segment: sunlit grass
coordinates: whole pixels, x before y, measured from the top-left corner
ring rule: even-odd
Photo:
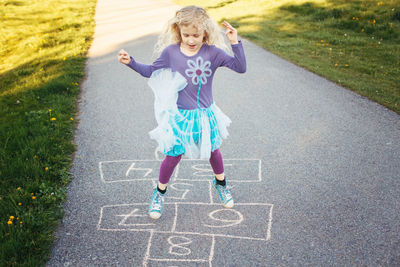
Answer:
[[[179,5],[189,5],[193,4],[205,7],[211,16],[218,21],[227,20],[237,27],[240,35],[251,40],[272,52],[292,62],[308,69],[400,113],[400,1],[396,0],[383,1],[371,0],[367,1],[355,0],[311,0],[303,1],[283,0],[279,1],[255,0],[248,1],[242,0],[208,1],[175,0]]]
[[[75,147],[73,143],[77,97],[80,91],[79,86],[84,75],[84,64],[94,27],[93,19],[96,1],[61,0],[11,1],[2,0],[0,4],[0,187],[0,266],[40,266],[46,263],[54,237],[54,231],[62,214],[61,205],[65,198],[65,187],[70,180],[69,169]]]

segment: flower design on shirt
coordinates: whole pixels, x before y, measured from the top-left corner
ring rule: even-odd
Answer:
[[[204,59],[200,56],[195,59],[195,61],[191,60],[187,60],[187,64],[189,67],[189,69],[186,69],[185,72],[187,76],[192,78],[192,83],[196,85],[199,84],[199,80],[200,78],[201,82],[202,85],[207,83],[207,77],[210,77],[212,73],[211,68],[210,70],[211,62],[209,61],[204,61]]]

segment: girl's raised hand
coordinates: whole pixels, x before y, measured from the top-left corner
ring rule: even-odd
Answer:
[[[125,50],[121,49],[118,54],[118,58],[119,62],[123,63],[124,64],[129,64],[131,60],[129,55]]]
[[[226,21],[225,21],[221,24],[226,28],[226,32],[225,33],[227,37],[231,43],[232,44],[237,44],[238,42],[237,30],[233,27]]]

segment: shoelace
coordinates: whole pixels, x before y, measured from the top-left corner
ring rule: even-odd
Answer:
[[[162,198],[158,192],[156,195],[156,196],[153,201],[153,205],[154,209],[160,209],[161,207],[161,200]]]
[[[225,196],[225,198],[231,197],[231,195],[228,189],[226,187],[225,189],[224,187],[223,192]]]

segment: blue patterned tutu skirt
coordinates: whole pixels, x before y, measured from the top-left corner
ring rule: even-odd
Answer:
[[[207,108],[200,108],[192,110],[177,109],[177,104],[178,92],[186,87],[187,82],[185,78],[177,72],[171,72],[170,69],[162,69],[154,72],[148,82],[154,93],[155,97],[154,109],[156,118],[158,125],[155,129],[149,132],[151,138],[158,142],[158,150],[166,155],[173,156],[177,156],[183,154],[189,158],[196,159],[209,159],[211,152],[219,148],[223,139],[227,139],[228,133],[227,128],[232,121],[213,103]]]

